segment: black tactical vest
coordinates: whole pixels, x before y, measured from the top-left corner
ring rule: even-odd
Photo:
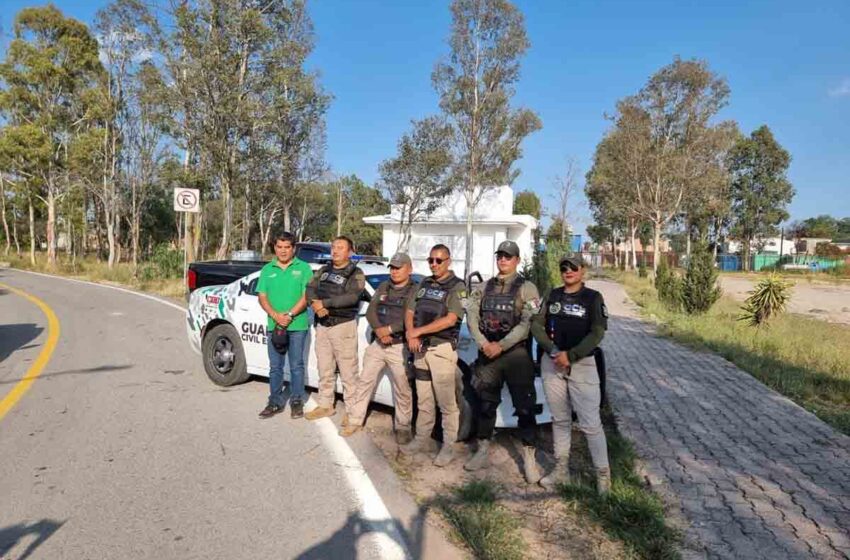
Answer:
[[[551,289],[548,298],[548,306],[546,310],[546,328],[550,338],[560,350],[566,351],[578,345],[581,341],[591,330],[592,320],[591,314],[596,298],[601,297],[598,291],[585,287],[573,294],[566,293],[561,286]]]
[[[456,285],[463,282],[460,278],[454,276],[442,284],[432,277],[427,277],[420,283],[416,296],[416,303],[414,313],[414,326],[418,327],[426,325],[448,314],[448,298],[451,291]],[[455,325],[438,332],[427,335],[427,338],[436,338],[456,343],[462,321],[458,320]]]
[[[497,293],[497,279],[491,278],[486,284],[480,307],[480,329],[489,342],[501,341],[521,320],[521,308],[517,304],[517,299],[521,288],[525,280],[519,273],[511,284],[510,289],[504,293]]]
[[[378,320],[382,326],[401,322],[403,325],[404,319],[406,302],[410,293],[416,286],[410,281],[404,288],[398,289],[394,289],[391,281],[387,281],[387,289],[386,293],[381,295],[377,305],[376,312]],[[403,341],[404,336],[404,332],[393,332],[391,336],[394,343]]]
[[[352,262],[341,270],[335,271],[332,264],[325,265],[320,269],[319,276],[319,281],[317,285],[317,292],[318,298],[323,300],[332,297],[342,295],[346,292],[346,286],[348,281],[356,269],[356,264]],[[322,325],[331,326],[357,317],[359,302],[353,306],[342,308],[328,308],[330,321],[319,320]]]

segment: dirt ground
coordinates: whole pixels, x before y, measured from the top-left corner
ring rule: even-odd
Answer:
[[[530,549],[527,558],[544,559],[589,559],[610,560],[628,557],[621,544],[607,536],[604,531],[573,510],[561,499],[537,485],[531,486],[526,484],[522,475],[521,445],[509,430],[498,430],[491,449],[492,466],[488,469],[474,473],[465,472],[463,465],[473,451],[465,442],[457,444],[456,457],[451,465],[443,469],[432,466],[431,456],[419,455],[412,460],[399,454],[392,430],[392,415],[386,411],[372,409],[365,428],[420,505],[428,503],[450,487],[460,485],[471,480],[488,478],[502,486],[498,501],[523,522],[522,535]],[[545,475],[555,462],[552,453],[551,432],[548,428],[541,428],[541,447],[549,451],[538,451],[537,458]],[[574,432],[574,447],[586,446],[582,433]],[[447,523],[440,518],[438,523],[448,530]]]
[[[802,279],[795,282],[788,310],[792,312],[806,315],[828,321],[837,323],[850,324],[850,284],[835,284],[812,282]],[[721,275],[721,285],[724,292],[738,300],[743,301],[754,287],[758,280],[745,277]]]

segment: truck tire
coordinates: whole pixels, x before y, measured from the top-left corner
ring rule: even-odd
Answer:
[[[231,386],[243,383],[250,377],[247,371],[245,355],[239,335],[235,328],[228,324],[220,324],[213,327],[205,334],[202,344],[202,354],[205,371],[213,383],[220,386]]]

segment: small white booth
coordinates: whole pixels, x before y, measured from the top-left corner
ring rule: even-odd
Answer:
[[[494,253],[499,244],[506,239],[515,241],[520,247],[523,263],[531,263],[533,252],[533,231],[539,224],[533,216],[513,214],[513,189],[507,185],[489,190],[481,200],[473,215],[473,248],[472,271],[478,271],[486,279],[496,274]],[[408,251],[414,263],[414,272],[430,274],[426,260],[431,246],[441,243],[449,247],[452,253],[453,269],[458,276],[465,275],[464,265],[466,254],[466,202],[462,193],[456,191],[435,212],[412,225]],[[390,257],[399,249],[400,229],[400,213],[398,207],[392,206],[390,214],[363,218],[365,223],[382,225],[383,229],[383,256]]]

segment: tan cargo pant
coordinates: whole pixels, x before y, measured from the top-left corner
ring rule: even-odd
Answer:
[[[597,469],[609,467],[607,443],[600,416],[600,383],[594,357],[587,357],[571,365],[569,377],[564,370],[556,369],[553,361],[547,354],[541,358],[541,370],[544,390],[552,418],[553,441],[556,458],[565,458],[569,456],[571,444],[572,411],[575,410],[578,420],[578,428],[586,435],[593,465]]]
[[[418,370],[429,370],[431,380],[416,379],[418,414],[416,425],[417,438],[429,438],[436,420],[436,407],[438,406],[442,415],[443,440],[445,445],[456,443],[459,426],[459,409],[457,399],[457,380],[456,376],[457,354],[450,342],[441,342],[427,348],[425,352],[417,352],[414,356],[414,367]]]
[[[315,325],[315,347],[319,377],[317,403],[318,407],[333,408],[335,399],[336,371],[338,366],[342,381],[343,393],[347,412],[349,412],[350,398],[353,393],[359,369],[358,356],[357,323],[355,319],[330,327]]]
[[[381,377],[385,367],[389,368],[389,378],[392,388],[395,411],[395,420],[396,428],[403,427],[410,427],[412,415],[412,391],[408,380],[405,366],[406,359],[404,347],[404,342],[385,346],[376,340],[369,345],[365,351],[361,372],[357,379],[350,404],[348,408],[350,416],[349,422],[354,425],[363,425],[369,403]]]

